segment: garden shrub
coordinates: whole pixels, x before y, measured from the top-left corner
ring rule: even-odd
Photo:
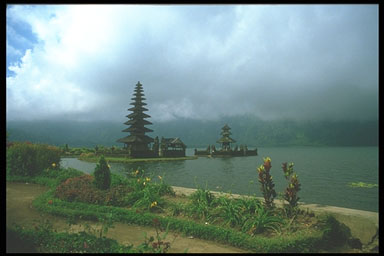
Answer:
[[[7,174],[17,176],[35,176],[43,172],[44,169],[49,168],[59,168],[60,158],[60,149],[56,147],[48,145],[42,144],[33,144],[28,142],[26,143],[15,143],[11,146],[7,148],[6,154],[7,158]]]
[[[56,188],[55,192],[55,196],[60,199],[71,202],[81,202],[94,204],[120,206],[127,206],[127,201],[126,197],[132,190],[131,188],[126,186],[120,185],[113,187],[106,191],[96,188],[94,181],[94,177],[87,174],[85,175],[69,178],[63,182]]]
[[[108,165],[103,155],[101,157],[98,164],[97,165],[94,172],[95,179],[94,181],[97,188],[104,190],[109,189],[111,182],[111,173]]]
[[[104,194],[93,186],[93,182],[94,178],[90,175],[86,174],[78,177],[70,178],[57,187],[55,194],[60,199],[71,202],[76,201],[92,203],[96,203],[96,204],[104,202],[105,198]]]

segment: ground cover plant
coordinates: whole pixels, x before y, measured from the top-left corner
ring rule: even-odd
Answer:
[[[102,236],[98,236],[88,231],[82,231],[77,233],[61,232],[59,233],[53,230],[51,222],[43,222],[33,228],[24,228],[16,224],[6,230],[7,244],[7,252],[12,253],[16,252],[51,253],[163,253],[167,252],[171,245],[171,243],[164,240],[167,234],[163,232],[160,228],[156,228],[156,236],[145,237],[143,242],[139,246],[129,245],[125,245],[119,244],[116,240]]]
[[[326,247],[333,241],[333,247],[345,242],[348,237],[345,230],[332,216],[319,217],[305,211],[296,211],[293,216],[287,216],[282,209],[276,207],[273,203],[273,184],[271,174],[263,176],[265,183],[264,190],[267,192],[264,197],[265,202],[260,201],[253,197],[233,198],[229,195],[214,196],[211,192],[205,189],[199,189],[189,197],[185,198],[176,197],[171,187],[165,183],[163,177],[153,177],[142,170],[132,170],[126,177],[110,174],[110,188],[99,188],[95,182],[95,175],[87,175],[73,169],[57,168],[50,163],[50,167],[43,170],[37,175],[28,177],[7,175],[7,180],[17,180],[18,178],[48,185],[50,189],[33,202],[34,207],[43,212],[65,217],[74,220],[82,219],[110,223],[120,222],[157,227],[166,230],[172,230],[187,235],[220,242],[257,252],[300,252],[315,251],[319,248]],[[167,244],[157,242],[156,248],[163,251],[168,249]],[[271,161],[268,157],[264,163],[264,170],[270,170]],[[157,241],[148,239],[149,244]]]

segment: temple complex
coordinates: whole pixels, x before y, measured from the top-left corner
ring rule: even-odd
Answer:
[[[126,116],[130,119],[123,124],[130,126],[122,131],[123,132],[130,132],[128,136],[118,139],[117,142],[124,143],[124,148],[127,152],[127,155],[131,157],[185,157],[185,153],[186,145],[178,138],[171,138],[167,139],[163,138],[159,141],[158,136],[154,139],[146,135],[145,133],[154,131],[144,126],[153,124],[145,119],[151,117],[143,112],[148,111],[148,109],[142,106],[148,105],[143,101],[145,100],[142,85],[139,81],[135,87],[131,105],[134,107],[128,109],[128,111],[132,111],[132,113]]]
[[[209,145],[206,150],[200,150],[195,149],[195,155],[198,156],[231,157],[238,156],[256,156],[257,154],[257,149],[251,150],[248,149],[246,145],[240,145],[240,149],[236,146],[233,150],[230,143],[235,143],[236,141],[229,136],[232,134],[230,131],[231,128],[226,124],[222,127],[222,131],[221,133],[222,137],[218,140],[217,139],[217,143],[221,144],[221,149],[217,150],[216,149],[215,145]]]

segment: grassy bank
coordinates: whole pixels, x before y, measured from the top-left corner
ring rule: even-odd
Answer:
[[[241,217],[239,204],[246,201],[237,201],[223,197],[212,198],[212,204],[207,205],[199,199],[195,202],[196,196],[209,195],[209,191],[200,191],[193,196],[182,198],[170,195],[166,196],[154,195],[159,187],[144,176],[137,176],[131,179],[113,175],[111,189],[120,185],[129,186],[135,190],[124,196],[130,198],[132,204],[124,206],[116,206],[101,202],[97,204],[78,201],[68,201],[58,198],[56,194],[58,186],[65,184],[69,177],[79,177],[82,173],[73,169],[48,170],[40,175],[33,178],[6,177],[8,181],[15,180],[33,182],[49,186],[50,190],[39,197],[33,202],[34,207],[42,212],[67,218],[69,220],[93,220],[102,223],[108,222],[112,223],[119,222],[154,227],[158,224],[163,230],[167,229],[198,238],[215,241],[251,251],[258,252],[315,252],[322,248],[329,247],[332,241],[337,241],[341,244],[347,238],[343,226],[330,216],[308,218],[313,220],[305,226],[297,224],[295,219],[287,219],[283,227],[279,232],[275,232],[271,229],[255,234],[251,234],[243,231],[229,220],[233,218]],[[156,200],[158,206],[154,207],[136,203],[144,200],[148,196],[158,198],[147,201],[150,203]],[[252,200],[248,206],[257,206],[259,202]],[[47,239],[49,243],[56,235],[52,233]],[[231,208],[239,212],[230,214]],[[228,216],[221,215],[229,212]],[[264,221],[268,221],[267,215]],[[145,185],[143,181],[149,182]],[[301,218],[306,218],[303,214]],[[220,212],[216,212],[219,208]]]

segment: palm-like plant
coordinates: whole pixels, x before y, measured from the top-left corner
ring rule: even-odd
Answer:
[[[213,204],[214,200],[214,195],[210,192],[206,190],[202,189],[199,189],[190,196],[191,202],[187,207],[187,211],[192,215],[195,217],[200,218],[204,218],[202,219],[207,220],[211,217],[210,208]]]
[[[277,232],[279,232],[280,228],[280,225],[283,224],[283,220],[280,218],[276,216],[271,215],[269,211],[264,208],[266,207],[261,206],[259,207],[258,207],[254,215],[248,215],[247,219],[244,223],[242,227],[242,232],[247,232],[252,235],[261,233],[268,229]]]
[[[232,227],[236,226],[237,225],[241,225],[243,221],[242,208],[243,210],[242,203],[233,199],[231,199],[224,197],[219,197],[217,200],[218,206],[217,210],[218,212],[218,216],[222,218],[227,226],[228,224]]]

